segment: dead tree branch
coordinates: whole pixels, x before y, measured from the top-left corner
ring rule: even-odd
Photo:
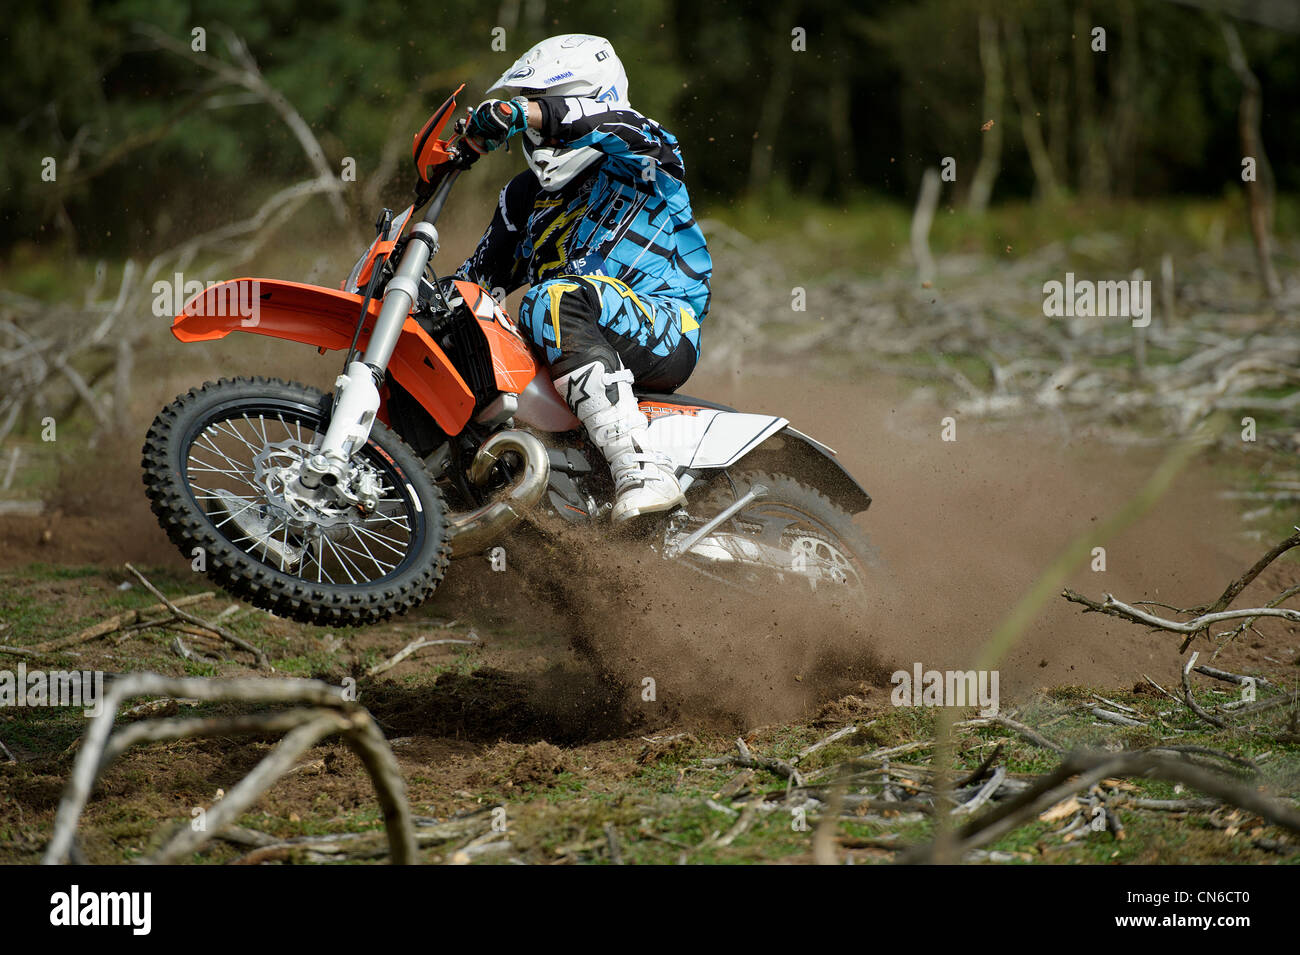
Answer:
[[[150,861],[168,863],[196,850],[249,807],[299,760],[300,756],[325,737],[339,733],[362,761],[373,782],[385,821],[391,861],[396,865],[415,862],[415,837],[403,779],[391,751],[368,711],[345,698],[342,690],[318,681],[300,680],[170,678],[155,674],[129,674],[111,683],[82,742],[55,819],[54,832],[43,860],[48,864],[66,863],[74,856],[77,827],[99,777],[127,748],[140,742],[222,735],[276,732],[287,733],[276,748],[222,800],[207,813],[207,824],[199,829],[185,826]],[[130,724],[113,734],[113,722],[124,701],[137,696],[169,696],[202,700],[296,704],[297,709],[225,718],[151,720]]]
[[[1087,791],[1105,779],[1138,776],[1179,783],[1258,815],[1270,824],[1300,833],[1300,813],[1273,798],[1245,785],[1189,763],[1184,759],[1148,751],[1136,751],[1119,754],[1086,752],[1073,752],[1052,772],[1043,777],[1023,793],[966,824],[955,834],[953,850],[958,856],[991,842],[1036,819],[1041,812],[1076,794]],[[909,863],[923,863],[931,860],[934,850],[932,843],[909,850],[899,861]]]
[[[172,613],[174,618],[193,625],[211,633],[254,656],[259,667],[270,671],[274,669],[271,665],[264,651],[217,624],[205,620],[179,608],[176,604],[163,595],[155,586],[128,562],[124,565],[141,583],[149,592],[160,599]]]
[[[25,655],[37,655],[57,652],[142,623],[146,623],[146,616],[161,611],[193,605],[212,598],[215,593],[207,591],[199,594],[178,598],[170,603],[158,603],[134,610],[124,611],[71,635],[20,648],[0,648],[0,652],[20,652]],[[157,625],[163,625],[161,620]]]
[[[366,671],[366,675],[372,677],[383,673],[393,668],[419,650],[430,646],[454,644],[463,645],[476,645],[480,642],[476,639],[464,639],[447,638],[443,639],[418,639],[411,642],[387,660],[373,666]]]
[[[306,122],[285,96],[267,82],[245,42],[231,31],[224,31],[224,38],[234,64],[208,54],[196,55],[190,48],[158,28],[148,24],[140,24],[135,28],[159,47],[187,59],[214,74],[226,83],[243,88],[271,107],[296,138],[319,180],[334,183],[326,193],[339,223],[347,222],[347,211],[342,199],[342,181],[330,167],[321,145]]]

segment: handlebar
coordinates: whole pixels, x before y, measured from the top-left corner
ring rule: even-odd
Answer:
[[[442,211],[453,184],[463,169],[455,165],[439,182],[430,199],[428,208],[422,221],[435,225]]]
[[[456,125],[456,134],[448,143],[448,148],[453,154],[453,158],[444,164],[432,182],[422,182],[416,187],[416,208],[426,202],[430,204],[423,218],[426,223],[435,224],[442,211],[451,188],[460,173],[471,166],[482,154],[465,131],[465,121],[461,118]]]

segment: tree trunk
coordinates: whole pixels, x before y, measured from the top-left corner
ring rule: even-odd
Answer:
[[[1068,66],[1062,55],[1053,55],[1049,72],[1047,112],[1048,116],[1048,144],[1052,166],[1059,178],[1059,185],[1071,182],[1069,155],[1070,135],[1069,84]]]
[[[777,30],[773,58],[770,64],[770,81],[760,108],[759,119],[751,152],[749,186],[750,192],[762,192],[770,182],[774,165],[774,151],[786,101],[789,99],[793,64],[792,56],[807,54],[796,52],[790,48],[790,32]]]
[[[1038,112],[1032,91],[1022,30],[1018,21],[1008,19],[1003,22],[1007,43],[1007,60],[1013,92],[1016,100],[1023,140],[1034,171],[1038,198],[1051,201],[1057,194],[1057,184],[1051,158],[1044,142]]]
[[[971,211],[982,214],[987,208],[995,181],[1000,170],[1002,131],[1002,116],[1001,111],[1004,92],[1002,61],[998,45],[997,21],[991,16],[981,16],[979,22],[979,47],[984,76],[983,124],[992,124],[982,131],[981,153],[968,196],[968,206]]]
[[[924,172],[910,230],[910,241],[911,249],[921,284],[926,287],[930,286],[936,278],[936,265],[929,247],[928,239],[941,191],[941,178],[938,171],[932,167],[928,167]]]
[[[1132,0],[1124,0],[1120,5],[1121,27],[1120,44],[1116,54],[1119,60],[1114,96],[1115,101],[1113,131],[1108,152],[1111,157],[1112,182],[1115,195],[1127,197],[1133,196],[1135,176],[1135,151],[1140,118],[1136,105],[1141,84],[1140,69],[1140,28]]]
[[[845,70],[837,70],[830,82],[827,99],[828,129],[832,152],[832,166],[837,180],[834,191],[839,195],[845,195],[852,190],[853,182],[853,163],[850,92],[848,79]]]
[[[1272,261],[1272,230],[1275,190],[1273,177],[1263,145],[1260,127],[1262,96],[1260,83],[1250,68],[1235,27],[1225,19],[1221,25],[1228,49],[1230,65],[1242,85],[1242,96],[1239,109],[1239,133],[1243,157],[1253,157],[1255,161],[1255,177],[1245,183],[1248,202],[1250,222],[1262,284],[1268,297],[1275,300],[1280,293],[1281,286]]]
[[[1097,124],[1094,101],[1094,82],[1093,57],[1109,55],[1093,52],[1091,32],[1093,26],[1086,2],[1075,8],[1073,47],[1075,74],[1075,94],[1079,131],[1077,142],[1080,193],[1096,197],[1106,196],[1110,190],[1106,152]]]

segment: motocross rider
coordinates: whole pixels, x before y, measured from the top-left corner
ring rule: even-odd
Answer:
[[[556,387],[610,465],[616,492],[613,522],[670,509],[685,502],[671,457],[654,446],[631,386],[669,393],[687,381],[699,357],[700,327],[710,302],[711,257],[693,215],[684,179],[684,162],[675,136],[630,106],[626,72],[608,39],[570,33],[549,38],[530,49],[488,90],[511,98],[486,100],[472,111],[467,130],[481,148],[495,149],[519,133],[528,167],[503,186],[489,227],[457,274],[502,295],[529,284],[520,309],[520,323],[538,355],[546,361]]]

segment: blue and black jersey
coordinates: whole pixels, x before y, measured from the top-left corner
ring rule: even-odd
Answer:
[[[684,339],[699,353],[699,324],[709,309],[711,260],[703,234],[695,220],[685,182],[685,167],[676,138],[654,121],[631,109],[613,109],[593,99],[574,97],[536,97],[542,111],[541,137],[574,149],[591,148],[603,154],[599,160],[555,192],[543,191],[531,170],[518,174],[501,191],[491,223],[458,274],[490,289],[510,292],[526,284],[537,286],[563,276],[605,276],[614,282],[600,282],[602,292],[615,293],[622,285],[642,307],[629,309],[629,321],[647,326],[638,330],[642,346],[664,355]],[[655,306],[667,299],[674,300],[672,327],[659,328],[667,309]],[[558,352],[560,346],[548,330],[543,346]],[[545,324],[545,302],[539,304],[539,324]]]

